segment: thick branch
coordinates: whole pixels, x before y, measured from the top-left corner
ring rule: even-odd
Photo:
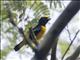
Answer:
[[[76,1],[72,1],[63,12],[55,22],[52,26],[49,31],[44,38],[40,43],[40,44],[39,48],[38,53],[36,53],[32,60],[44,60],[46,57],[49,51],[52,46],[53,42],[55,42],[55,40],[59,35],[64,28],[71,19],[78,11],[80,8],[80,2]]]
[[[56,39],[52,46],[51,51],[52,49],[51,54],[51,60],[57,60],[56,55],[57,48],[58,38],[56,38]]]

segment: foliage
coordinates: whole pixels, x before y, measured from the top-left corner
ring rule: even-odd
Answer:
[[[34,0],[35,1],[28,0],[30,1],[26,0],[20,0],[18,1],[14,0],[6,1],[4,0],[0,2],[1,8],[0,12],[1,10],[1,15],[0,19],[1,23],[0,24],[2,25],[0,30],[2,31],[0,32],[4,32],[2,34],[3,37],[5,33],[5,35],[8,34],[12,34],[13,36],[14,37],[5,36],[7,37],[6,41],[7,39],[10,43],[11,44],[7,46],[7,47],[0,51],[1,55],[0,59],[3,59],[4,60],[8,53],[10,53],[13,49],[15,45],[17,39],[21,38],[17,36],[19,35],[17,34],[19,34],[16,28],[15,28],[9,23],[8,22],[10,21],[8,15],[9,15],[8,10],[8,8],[6,8],[6,4],[10,5],[8,7],[10,8],[12,16],[11,16],[18,27],[18,25],[22,22],[24,21],[25,23],[26,21],[26,25],[24,25],[25,27],[24,32],[26,35],[27,37],[28,33],[27,35],[28,31],[28,28],[32,26],[35,26],[40,18],[41,16],[50,15],[50,12],[48,6],[47,8],[47,4],[46,6],[42,1],[41,3],[41,0],[38,1]],[[54,2],[55,8],[57,7],[56,3],[61,3],[59,2]],[[34,12],[33,13],[32,17],[33,15],[33,19],[30,14],[30,12]],[[10,28],[7,27],[5,28],[6,23],[5,25],[6,22],[7,24],[9,27]],[[4,29],[6,31],[3,31]],[[28,10],[27,12],[25,11]],[[30,19],[31,18],[31,21]],[[63,49],[64,51],[64,48]]]
[[[8,53],[13,50],[14,46],[16,42],[17,36],[18,33],[17,30],[15,28],[13,28],[13,26],[10,23],[8,23],[8,21],[5,20],[4,22],[1,23],[2,26],[1,26],[1,39],[3,39],[1,40],[2,43],[2,40],[6,41],[6,44],[4,44],[4,46],[2,46],[3,44],[1,45],[1,48],[4,47],[3,49],[0,49],[0,54],[1,56],[0,56],[0,59],[3,59],[4,60],[6,55],[7,56]],[[4,46],[6,46],[5,48]],[[6,27],[6,28],[5,28]],[[5,39],[5,40],[4,39]]]
[[[10,1],[1,1],[0,6],[1,4],[1,18],[0,22],[1,20],[1,25],[2,25],[0,30],[2,30],[0,31],[4,33],[1,34],[3,38],[4,34],[11,34],[14,36],[12,37],[6,36],[7,38],[7,40],[9,40],[10,45],[7,46],[7,47],[0,51],[1,54],[0,59],[5,59],[5,58],[10,51],[12,51],[15,45],[17,38],[19,39],[18,36],[18,31],[16,31],[17,29],[13,27],[10,23],[8,25],[9,19],[8,14],[9,16],[8,10],[9,9],[5,7],[8,6],[6,4],[10,5],[7,7],[9,7],[11,11],[12,17],[14,20],[14,21],[17,25],[23,21],[24,19],[25,23],[27,21],[28,24],[25,25],[25,28],[24,33],[25,31],[27,36],[27,34],[28,28],[34,25],[35,26],[36,25],[38,21],[41,16],[41,15],[45,15],[48,14],[49,16],[49,11],[46,5],[45,5],[40,1],[26,1],[28,0],[20,1],[15,1],[17,0],[13,1],[14,0]],[[30,11],[31,13],[31,9],[34,13],[33,16],[37,18],[32,18],[33,19],[29,22],[26,20],[30,20],[29,19],[25,20],[26,18],[24,18],[25,15],[27,17],[28,15]],[[6,24],[10,27],[9,28],[7,27],[6,26],[5,31],[3,31],[5,26],[5,23],[8,23]],[[26,11],[28,9],[30,10],[28,11],[27,12],[28,14],[26,15]],[[28,17],[31,18],[30,16]]]
[[[59,5],[60,8],[62,8],[62,5],[60,0],[50,0],[50,8],[52,8],[54,6],[56,9]]]
[[[64,54],[69,45],[69,43],[64,41],[59,41],[59,45],[62,55]]]

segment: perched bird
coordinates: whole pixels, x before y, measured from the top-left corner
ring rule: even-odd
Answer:
[[[46,25],[45,27],[46,23],[51,19],[48,17],[41,17],[39,21],[37,26],[33,28],[32,29],[38,41],[42,36],[43,36],[46,30]],[[30,34],[30,39],[33,40],[33,38],[31,36],[31,32]]]
[[[29,31],[29,38],[37,45],[38,44],[35,40],[34,36],[35,34],[36,40],[40,40],[40,39],[44,34],[46,30],[46,26],[47,22],[51,19],[48,17],[41,17],[38,23],[38,25],[30,29],[32,30],[30,33]],[[16,50],[14,51],[18,51],[24,44],[25,46],[25,41],[23,40],[22,42],[17,45],[16,45],[14,49]],[[34,35],[33,36],[32,32],[33,30]]]

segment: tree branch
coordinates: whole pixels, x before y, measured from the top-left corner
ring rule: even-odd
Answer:
[[[80,53],[80,46],[78,46],[74,53],[65,60],[76,60]]]
[[[69,32],[68,26],[66,26],[67,28],[65,28],[68,33],[69,37],[69,40],[72,41],[71,36],[70,30]]]
[[[65,52],[62,58],[62,60],[63,60],[65,56],[69,50],[72,44],[80,31],[80,30],[78,30],[75,35],[69,46]]]
[[[51,51],[52,49],[51,56],[51,60],[56,60],[57,58],[56,59],[56,54],[57,48],[58,38],[56,38],[56,39],[52,46]]]
[[[59,35],[64,28],[71,19],[78,11],[80,8],[80,2],[77,1],[79,0],[75,1],[76,2],[72,1],[62,13],[52,26],[42,41],[40,42],[38,51],[35,55],[32,60],[44,60],[46,58],[49,51],[53,44],[54,41],[55,43],[55,40]]]

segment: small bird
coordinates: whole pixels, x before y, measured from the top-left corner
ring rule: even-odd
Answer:
[[[36,40],[40,40],[41,38],[41,36],[42,38],[46,30],[46,26],[47,22],[51,19],[49,17],[45,16],[43,17],[41,17],[38,23],[38,25],[33,28],[30,29],[33,31],[33,32],[36,38]],[[24,45],[25,45],[25,40],[22,41],[22,42],[15,46],[14,50],[17,51]],[[38,44],[35,40],[33,35],[32,32],[29,32],[29,38],[37,45]]]

